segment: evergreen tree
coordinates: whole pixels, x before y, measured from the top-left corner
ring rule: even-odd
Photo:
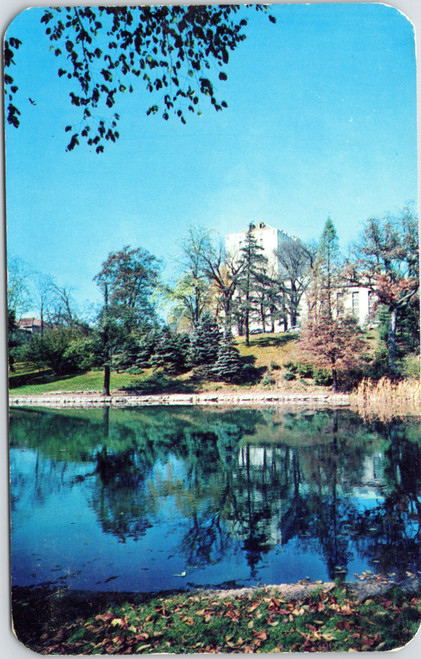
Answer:
[[[335,312],[334,306],[336,295],[339,291],[340,280],[339,276],[340,268],[340,259],[339,242],[335,228],[331,218],[328,218],[325,225],[317,250],[314,274],[317,280],[316,284],[319,288],[319,298],[318,296],[319,307],[329,319],[333,319]]]
[[[217,379],[227,382],[235,382],[240,381],[243,367],[238,349],[234,343],[231,335],[227,335],[223,339],[219,347],[217,360],[213,369],[213,373]]]
[[[191,360],[194,365],[214,365],[218,356],[218,350],[221,339],[221,333],[217,322],[210,312],[205,312],[197,325],[191,338]]]
[[[238,280],[239,297],[237,301],[238,310],[242,315],[244,320],[245,338],[246,345],[249,346],[249,341],[251,317],[258,309],[258,305],[256,293],[256,283],[264,277],[267,264],[267,259],[263,254],[263,247],[259,245],[253,231],[254,227],[251,223],[246,235],[244,244],[240,251],[240,262],[242,265],[241,274]]]
[[[154,368],[161,368],[166,372],[172,374],[177,374],[184,370],[189,365],[189,347],[190,341],[186,335],[178,335],[172,332],[168,327],[164,327],[160,332],[153,356],[151,357],[150,361]]]

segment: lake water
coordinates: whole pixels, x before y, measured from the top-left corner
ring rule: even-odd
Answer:
[[[418,422],[366,423],[347,411],[300,411],[174,407],[142,407],[131,409],[58,410],[12,409],[10,416],[11,521],[12,584],[25,586],[52,583],[79,590],[147,592],[213,586],[289,583],[302,579],[329,580],[340,574],[350,581],[365,571],[405,578],[405,573],[420,570],[420,530],[421,430]]]

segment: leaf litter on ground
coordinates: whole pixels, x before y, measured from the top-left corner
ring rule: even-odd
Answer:
[[[28,617],[28,602],[21,598],[14,601],[14,614],[24,610],[24,616],[15,615],[15,627],[18,638],[31,649],[42,654],[79,654],[234,653],[301,651],[364,651],[397,649],[409,642],[417,632],[421,619],[421,598],[414,592],[410,593],[394,588],[361,601],[345,586],[325,590],[321,584],[316,590],[299,597],[290,598],[266,588],[252,590],[226,596],[222,593],[184,593],[155,597],[143,602],[123,602],[86,616],[68,615],[58,621],[46,620],[38,626],[23,627],[23,616]]]

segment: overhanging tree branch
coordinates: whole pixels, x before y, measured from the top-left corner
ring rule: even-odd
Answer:
[[[201,114],[199,100],[206,98],[217,112],[227,107],[227,103],[219,99],[208,72],[213,64],[222,69],[229,61],[229,56],[246,37],[244,31],[248,23],[245,8],[238,5],[208,5],[206,6],[62,7],[49,8],[42,14],[41,21],[58,63],[58,75],[70,85],[70,104],[79,109],[81,118],[64,129],[72,135],[66,149],[70,152],[83,140],[98,153],[102,152],[107,141],[115,142],[120,136],[117,128],[120,117],[118,113],[110,113],[122,93],[133,93],[137,79],[141,80],[145,90],[156,98],[146,110],[147,115],[160,114],[165,121],[173,113],[182,123],[186,123],[186,112]],[[8,72],[5,76],[5,88],[8,99],[7,123],[19,127],[21,113],[13,100],[19,88]],[[14,56],[22,42],[10,36],[5,42],[5,69],[15,64]],[[218,81],[227,81],[226,71],[219,70]],[[263,5],[251,5],[258,11],[267,11]],[[95,116],[99,110],[106,119]],[[277,22],[273,16],[269,15],[270,22]]]

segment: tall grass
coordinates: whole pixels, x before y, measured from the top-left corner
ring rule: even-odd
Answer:
[[[368,419],[376,417],[382,420],[389,420],[393,418],[411,416],[421,416],[421,382],[418,380],[407,380],[395,383],[386,378],[382,378],[377,383],[370,380],[363,380],[355,390],[351,393],[350,398],[351,407],[359,412],[363,417]]]

